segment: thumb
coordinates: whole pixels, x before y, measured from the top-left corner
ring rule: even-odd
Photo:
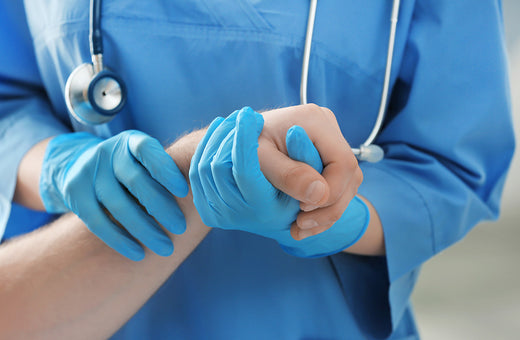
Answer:
[[[299,126],[295,125],[290,128],[287,133],[286,138],[286,144],[288,156],[294,160],[305,163],[309,165],[314,168],[317,172],[321,173],[323,169],[323,165],[319,153],[303,128]]]
[[[260,143],[258,153],[261,169],[264,175],[271,183],[274,187],[301,202],[317,205],[324,204],[328,199],[330,190],[326,181],[315,169],[309,165],[292,159],[278,150],[273,143],[267,141]],[[313,162],[315,166],[319,169],[317,162]],[[307,143],[305,147],[310,147]]]

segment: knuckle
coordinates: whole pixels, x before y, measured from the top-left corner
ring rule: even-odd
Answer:
[[[320,106],[314,103],[308,103],[310,104],[305,104],[304,106],[307,112],[308,111],[310,113],[320,112],[321,110]]]
[[[149,142],[146,138],[142,138],[142,137],[134,135],[130,137],[132,141],[128,141],[132,144],[133,153],[138,157],[144,154]]]
[[[106,141],[104,142],[98,146],[94,155],[92,158],[105,159],[109,159],[112,152],[111,149],[112,149],[109,144],[108,141]]]
[[[306,120],[312,119],[316,119],[317,115],[321,113],[321,111],[320,107],[316,104],[312,103],[307,103],[309,104],[304,104],[301,108],[301,110],[298,110],[298,114],[303,116],[302,118]]]
[[[356,187],[359,187],[363,181],[364,177],[363,173],[359,167],[355,173],[355,181]]]
[[[335,115],[334,115],[333,111],[326,107],[320,107],[321,111],[327,118],[331,118],[335,119]]]
[[[125,144],[129,146],[129,148],[133,154],[137,157],[145,156],[157,147],[158,141],[155,139],[143,133],[136,131],[132,132],[134,133],[129,134],[127,140]],[[159,145],[159,149],[163,149]]]
[[[358,164],[357,160],[353,154],[349,157],[344,158],[344,168],[346,169],[347,173],[349,173],[353,175],[356,175],[357,172],[360,171],[359,162]]]
[[[335,122],[336,120],[335,114],[334,114],[332,110],[326,107],[317,107],[320,109],[317,111],[320,115],[320,118],[322,118],[322,120],[329,122]]]

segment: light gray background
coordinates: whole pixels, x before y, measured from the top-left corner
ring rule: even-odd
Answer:
[[[419,330],[423,340],[445,340],[464,339],[481,340],[498,339],[503,340],[520,339],[520,174],[520,156],[517,150],[505,188],[501,216],[497,222],[480,224],[465,239],[425,264],[412,299],[414,303]],[[517,139],[520,135],[520,0],[503,0],[503,6],[506,29],[506,40],[508,48],[514,120]]]

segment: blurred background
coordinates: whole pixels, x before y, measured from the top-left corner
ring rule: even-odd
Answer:
[[[509,58],[513,111],[517,141],[517,149],[505,187],[501,217],[497,222],[480,224],[461,241],[425,264],[412,299],[414,304],[419,329],[422,340],[483,339],[520,339],[520,144],[520,0],[503,0],[506,40]]]

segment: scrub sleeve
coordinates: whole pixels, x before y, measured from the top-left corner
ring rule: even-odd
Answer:
[[[514,149],[507,70],[500,3],[496,1],[480,1],[471,3],[431,0],[416,4],[403,59],[384,128],[376,142],[385,149],[385,159],[377,164],[361,163],[365,179],[358,192],[375,206],[384,227],[386,257],[372,258],[338,254],[331,258],[341,280],[348,303],[353,304],[357,319],[362,327],[369,327],[375,335],[386,336],[396,328],[409,310],[409,299],[421,265],[431,257],[459,240],[481,219],[497,219],[500,198],[506,174]],[[461,16],[466,10],[465,6],[472,6],[472,17],[464,20]],[[353,267],[359,267],[360,277],[348,277]]]
[[[2,239],[11,210],[12,205],[11,201],[15,190],[17,171],[20,162],[27,151],[41,140],[67,131],[64,125],[55,119],[42,85],[36,62],[22,2],[18,1],[2,1],[0,5],[0,57],[0,153],[1,157],[0,166],[0,202],[0,239]],[[11,215],[10,219],[13,225],[21,222],[16,216],[23,217],[23,223],[30,223],[36,229],[48,215],[41,213],[36,213],[21,207],[16,207],[16,214]]]

